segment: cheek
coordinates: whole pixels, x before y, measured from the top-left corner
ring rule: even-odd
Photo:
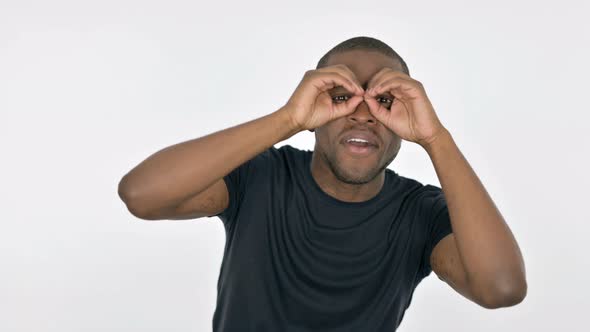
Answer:
[[[320,140],[320,144],[331,145],[335,145],[339,143],[339,137],[343,134],[344,128],[340,122],[339,119],[337,119],[325,124],[322,127],[316,128],[315,132],[316,140]]]
[[[332,149],[338,144],[338,134],[332,133],[328,132],[330,131],[325,130],[325,126],[321,128],[316,128],[314,133],[315,135],[316,145],[320,146],[323,150],[327,150]]]
[[[391,153],[397,153],[399,150],[401,146],[401,138],[395,135],[393,135],[390,139],[387,144],[387,151]]]

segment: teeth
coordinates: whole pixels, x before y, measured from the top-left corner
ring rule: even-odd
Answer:
[[[357,138],[352,138],[348,140],[347,141],[347,142],[356,141],[356,142],[369,143],[369,142],[363,139]]]

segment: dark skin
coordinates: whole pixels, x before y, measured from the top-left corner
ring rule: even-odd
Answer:
[[[330,57],[328,65],[343,64],[351,70],[355,77],[357,85],[364,90],[363,99],[353,113],[333,120],[315,129],[316,142],[311,163],[311,172],[318,185],[328,194],[337,199],[348,202],[362,202],[370,199],[379,193],[384,183],[385,169],[398,154],[402,139],[419,144],[428,153],[438,176],[447,204],[453,232],[440,240],[433,249],[430,259],[432,271],[461,295],[489,309],[511,306],[521,302],[528,292],[523,258],[513,234],[481,182],[459,149],[449,131],[441,124],[421,82],[402,72],[400,64],[396,60],[376,52],[356,50],[335,54]],[[378,151],[363,157],[359,157],[346,153],[340,139],[343,133],[353,128],[370,131],[378,137]],[[354,95],[342,87],[337,87],[329,91],[335,103]]]
[[[350,115],[339,118],[315,129],[316,141],[311,163],[311,172],[318,185],[327,193],[337,199],[347,202],[362,202],[376,196],[383,186],[385,174],[385,168],[396,158],[401,146],[401,138],[377,120],[369,111],[368,105],[363,101],[357,107],[356,111]],[[402,71],[400,63],[391,58],[376,52],[352,51],[332,55],[326,66],[337,64],[345,64],[352,70],[358,80],[357,84],[365,90],[372,87],[371,79],[382,67],[389,67],[395,70]],[[356,159],[343,151],[344,146],[338,142],[342,134],[353,128],[371,131],[379,140],[378,152],[364,158]],[[338,102],[342,103],[350,94],[344,87],[337,87],[329,91],[330,95]],[[393,96],[384,92],[378,101],[385,107],[390,107]],[[362,52],[362,59],[357,52]]]

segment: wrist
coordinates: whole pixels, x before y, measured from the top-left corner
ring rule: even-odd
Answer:
[[[442,148],[443,147],[448,144],[448,143],[453,141],[453,139],[450,133],[446,128],[442,128],[442,129],[438,134],[434,136],[425,143],[422,144],[422,147],[430,154],[438,149]]]
[[[275,112],[277,119],[277,127],[286,130],[285,137],[284,139],[288,138],[300,132],[302,127],[295,122],[290,111],[286,107],[288,106],[284,106]]]
[[[281,121],[281,125],[285,127],[291,132],[295,134],[303,130],[303,128],[293,117],[293,112],[289,107],[288,105],[284,105],[276,112],[280,114]]]

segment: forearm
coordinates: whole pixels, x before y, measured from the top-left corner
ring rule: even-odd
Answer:
[[[260,118],[201,137],[167,147],[153,154],[143,161],[124,176],[119,184],[119,194],[128,206],[132,206],[137,211],[157,210],[175,205],[187,198],[196,195],[216,181],[226,175],[239,166],[275,144],[290,137],[300,131],[293,124],[284,107],[276,111]]]
[[[518,245],[511,231],[489,195],[477,176],[455,143],[450,133],[446,131],[443,135],[425,148],[433,163],[446,199],[456,244],[472,290],[479,296],[490,300],[500,298],[521,297],[526,290],[526,282],[524,262]]]

